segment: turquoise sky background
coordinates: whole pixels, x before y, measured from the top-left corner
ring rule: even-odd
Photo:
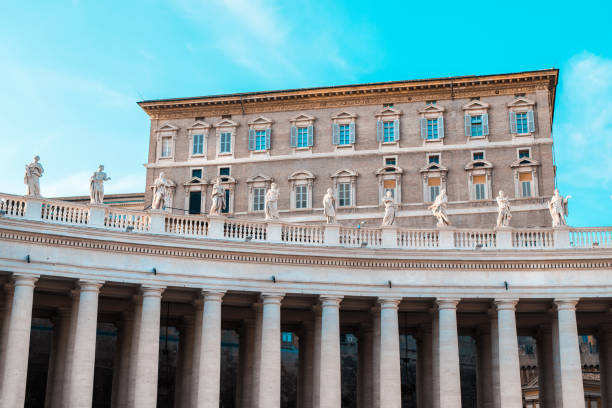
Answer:
[[[0,37],[0,108],[2,148],[0,191],[23,194],[23,166],[37,153],[46,171],[41,181],[43,196],[87,194],[89,175],[102,162],[113,180],[107,184],[107,193],[143,191],[148,144],[148,120],[135,102],[147,99],[448,76],[503,73],[554,67],[561,69],[554,128],[558,184],[563,194],[572,194],[569,223],[578,226],[612,225],[612,58],[611,1],[576,2],[561,1],[533,2],[417,2],[409,1],[365,2],[224,0],[122,1],[4,1]]]

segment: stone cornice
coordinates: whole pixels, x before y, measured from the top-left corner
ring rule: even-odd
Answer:
[[[538,89],[550,90],[551,122],[558,76],[558,69],[543,70],[506,74],[441,78],[433,79],[401,81],[287,90],[257,92],[211,96],[140,101],[139,106],[153,119],[167,119],[202,116],[219,116],[225,114],[251,114],[280,111],[291,111],[321,108],[332,108],[341,109],[351,106],[422,101],[434,99],[448,99],[505,94],[525,93]]]
[[[532,271],[602,269],[609,271],[612,267],[612,249],[584,250],[519,250],[507,251],[435,250],[393,250],[360,248],[310,247],[300,247],[277,244],[236,242],[216,240],[193,240],[184,238],[101,231],[85,231],[84,227],[55,227],[45,230],[39,227],[31,230],[0,228],[0,241],[19,242],[50,247],[59,247],[147,256],[207,260],[215,262],[237,262],[279,265],[294,265],[298,266],[371,269],[469,271],[479,270],[508,271],[528,270]]]

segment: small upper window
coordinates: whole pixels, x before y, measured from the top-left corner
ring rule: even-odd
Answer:
[[[432,163],[439,164],[440,162],[440,156],[438,155],[429,155],[428,159],[428,163],[430,164]]]
[[[426,100],[426,105],[436,105],[436,102],[438,101],[434,100],[428,100],[427,102]]]
[[[161,157],[165,158],[166,157],[170,157],[172,156],[171,137],[163,137],[162,140],[161,153]]]
[[[192,178],[195,177],[199,178],[200,180],[202,177],[202,169],[192,169],[191,174]]]
[[[484,152],[474,152],[473,155],[473,160],[476,161],[480,160],[484,160]]]
[[[219,175],[222,176],[229,176],[230,174],[230,167],[222,167],[220,168],[219,169]]]
[[[394,104],[392,103],[385,103],[384,105],[383,103],[383,108],[393,108],[394,106]]]
[[[232,117],[232,115],[230,114],[224,114],[226,115],[222,115],[221,118],[224,119],[231,119]]]
[[[199,155],[203,154],[204,139],[204,135],[202,134],[197,134],[193,135],[193,143],[192,154],[195,155]]]
[[[396,165],[397,163],[397,161],[395,157],[388,157],[386,158],[385,159],[385,165]]]
[[[519,159],[524,158],[530,158],[530,153],[529,149],[520,149],[518,152],[518,157]]]

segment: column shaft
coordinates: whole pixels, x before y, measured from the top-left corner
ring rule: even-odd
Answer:
[[[70,309],[60,308],[56,317],[54,317],[53,342],[49,365],[49,373],[47,381],[45,404],[45,408],[61,408],[63,387],[65,376],[66,362],[68,351],[68,344],[70,329],[70,323],[71,313]]]
[[[253,408],[253,395],[254,373],[254,362],[256,351],[254,347],[255,345],[255,319],[245,319],[243,322],[243,326],[240,335],[240,362],[241,392],[238,407],[243,408]]]
[[[440,408],[440,375],[439,352],[439,313],[436,306],[436,309],[432,311],[432,322],[432,406],[435,408]]]
[[[401,408],[401,377],[400,354],[398,313],[398,306],[401,299],[379,298],[380,308],[380,408]]]
[[[197,391],[199,388],[199,375],[200,359],[201,347],[198,346],[201,342],[203,323],[203,307],[204,307],[202,299],[196,299],[194,302],[195,310],[194,333],[194,338],[192,358],[193,359],[192,368],[191,385],[189,395],[190,407],[197,407]]]
[[[301,390],[300,395],[301,397],[300,408],[312,408],[313,404],[312,398],[313,396],[313,378],[314,374],[313,370],[314,338],[314,323],[309,321],[307,322],[303,322],[301,334],[299,339],[300,369],[301,374],[300,385]]]
[[[494,408],[493,400],[492,357],[491,331],[489,324],[480,327],[477,337],[477,398],[478,408]]]
[[[137,343],[136,377],[134,395],[134,408],[155,408],[157,403],[159,352],[160,322],[161,318],[161,296],[164,288],[147,286],[141,288],[142,294],[142,304],[138,338]]]
[[[193,361],[194,350],[195,328],[194,324],[195,320],[193,316],[183,316],[184,324],[183,331],[180,335],[180,343],[179,347],[183,349],[184,356],[181,368],[181,377],[180,388],[177,392],[179,395],[179,404],[177,408],[189,408],[191,405],[191,388],[193,381]]]
[[[16,275],[13,276],[14,292],[11,307],[10,317],[8,321],[8,330],[6,340],[5,355],[2,370],[2,384],[0,390],[0,407],[7,408],[24,407],[27,375],[33,301],[34,287],[37,277]]]
[[[118,350],[117,348],[118,357],[117,362],[119,366],[115,368],[114,372],[118,377],[116,381],[117,385],[113,390],[113,408],[127,408],[128,395],[130,364],[130,356],[132,349],[132,340],[134,336],[134,312],[130,311],[123,314],[118,337]]]
[[[490,315],[491,344],[492,364],[491,363],[492,378],[493,408],[501,408],[500,394],[500,386],[499,363],[500,354],[499,353],[499,342],[496,340],[499,336],[499,330],[497,313],[491,310]]]
[[[439,346],[440,406],[442,408],[461,408],[461,397],[460,376],[459,361],[458,338],[456,312],[456,306],[459,300],[457,299],[437,299],[439,314]]]
[[[422,326],[417,345],[417,388],[418,407],[423,408],[432,408],[433,404],[432,385],[433,377],[432,362],[433,364],[432,346],[433,342],[432,335],[432,326],[429,324]]]
[[[200,408],[219,408],[220,395],[221,331],[221,304],[224,293],[220,292],[204,291],[202,295],[204,303],[202,321],[202,333],[200,337],[200,344],[196,344],[200,349],[199,355],[200,359],[198,370],[196,374],[198,377],[198,384],[196,406]]]
[[[313,308],[314,316],[314,336],[315,340],[313,350],[314,350],[313,367],[313,407],[318,408],[320,407],[320,379],[321,357],[321,310],[320,306],[316,306]]]
[[[281,302],[283,295],[277,294],[262,294],[263,305],[262,328],[260,385],[259,398],[259,408],[279,408],[281,401],[281,345],[280,341],[281,331]]]
[[[373,315],[372,319],[373,325],[372,361],[373,366],[372,375],[372,399],[374,408],[380,408],[381,390],[381,384],[380,380],[381,374],[381,328],[380,309],[376,307],[372,309]]]
[[[322,314],[321,335],[320,402],[320,408],[338,408],[341,404],[340,337],[339,307],[342,297],[321,297]]]
[[[11,313],[14,294],[14,286],[12,283],[8,283],[3,286],[4,292],[4,302],[2,312],[2,325],[0,337],[0,390],[1,392],[4,363],[6,354],[6,349],[8,338],[8,334],[9,330]]]
[[[372,359],[373,355],[372,351],[373,347],[373,333],[371,325],[363,325],[360,331],[360,336],[358,340],[358,390],[359,394],[358,403],[358,408],[368,408],[373,406],[372,395],[373,366]]]
[[[129,367],[128,375],[127,400],[125,406],[130,408],[134,406],[135,402],[135,392],[138,372],[137,371],[137,364],[139,356],[139,338],[141,329],[142,311],[142,295],[137,295],[132,299],[134,307],[133,314],[134,320],[130,346]]]
[[[549,326],[542,326],[539,331],[537,340],[538,360],[538,374],[539,396],[539,404],[540,408],[555,408],[554,374],[553,351],[552,328]]]
[[[522,408],[522,394],[518,348],[518,342],[516,326],[515,306],[519,299],[500,299],[495,301],[497,309],[498,323],[498,336],[496,340],[498,344],[499,369],[500,383],[500,394],[501,408]]]
[[[600,386],[602,398],[602,408],[612,408],[612,328],[607,326],[600,330],[599,341],[599,352],[600,357],[599,361],[600,367],[600,373],[601,382]]]
[[[262,339],[263,305],[260,303],[255,303],[253,307],[255,318],[255,335],[253,347],[254,352],[253,361],[253,382],[252,393],[253,397],[250,405],[254,408],[259,408],[259,398],[261,378],[261,343]]]

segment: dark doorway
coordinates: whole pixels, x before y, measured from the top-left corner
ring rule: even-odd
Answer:
[[[191,193],[190,191],[189,202],[189,214],[200,214],[201,212],[201,192],[199,191],[192,191]]]
[[[222,210],[221,212],[223,213],[227,213],[229,212],[230,204],[230,190],[226,189],[225,192],[225,205]]]

